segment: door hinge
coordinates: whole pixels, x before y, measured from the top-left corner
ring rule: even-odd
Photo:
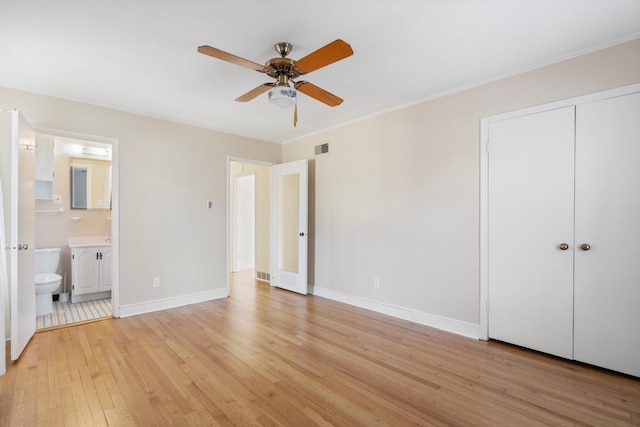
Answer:
[[[489,154],[490,148],[489,150],[490,142],[491,141],[487,141],[485,146],[487,154],[488,152]]]
[[[486,311],[490,311],[490,302],[488,299],[486,302]]]

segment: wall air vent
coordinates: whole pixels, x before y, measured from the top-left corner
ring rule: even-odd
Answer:
[[[330,144],[327,143],[316,146],[315,147],[315,155],[317,155],[327,153],[329,152],[329,145]]]

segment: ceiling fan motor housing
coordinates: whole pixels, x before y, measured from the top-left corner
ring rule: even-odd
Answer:
[[[281,85],[280,77],[285,75],[287,79],[294,79],[303,74],[295,65],[295,60],[288,58],[281,57],[283,58],[273,58],[267,61],[265,65],[265,69],[267,69],[266,74],[273,78],[278,79],[277,85]]]

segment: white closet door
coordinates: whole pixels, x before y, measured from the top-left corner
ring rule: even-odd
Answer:
[[[572,358],[573,296],[573,252],[574,124],[574,107],[559,109],[491,123],[489,129],[488,232],[488,287],[490,308],[488,318],[489,337],[567,358]],[[569,247],[564,250],[559,247],[564,243]]]
[[[640,93],[578,105],[576,119],[576,226],[575,281],[575,359],[640,377],[640,107]],[[590,250],[579,249],[581,244],[589,244]]]

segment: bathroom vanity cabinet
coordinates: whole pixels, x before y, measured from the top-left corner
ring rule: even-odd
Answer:
[[[100,246],[87,246],[71,247],[72,280],[71,301],[76,302],[98,299],[109,298],[111,294],[112,278],[112,253],[110,244]]]

